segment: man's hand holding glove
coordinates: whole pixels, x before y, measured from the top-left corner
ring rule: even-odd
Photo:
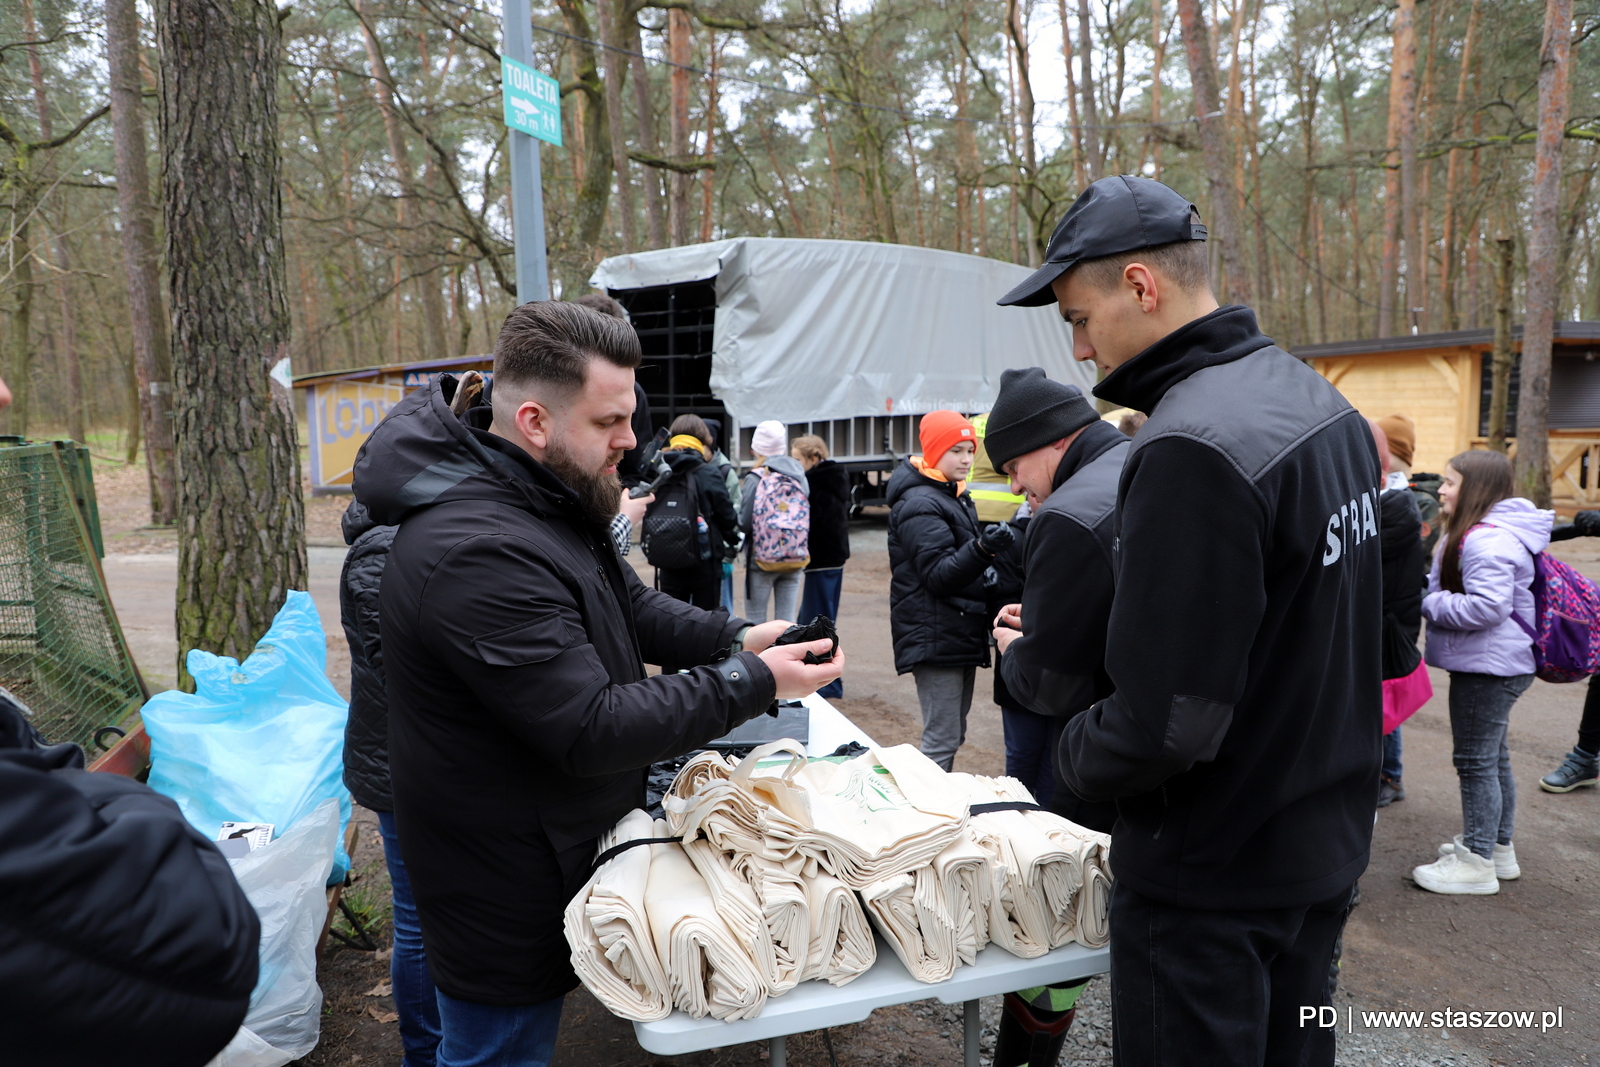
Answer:
[[[979,546],[986,554],[992,558],[996,556],[1002,551],[1012,546],[1015,540],[1015,532],[1009,523],[994,523],[986,527],[978,539]]]

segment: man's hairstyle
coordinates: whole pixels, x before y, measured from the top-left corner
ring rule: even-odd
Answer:
[[[541,387],[562,394],[583,388],[588,362],[599,357],[621,368],[635,369],[642,359],[638,336],[628,322],[602,314],[576,302],[538,301],[520,305],[506,317],[494,346],[495,396]]]
[[[1141,262],[1159,272],[1185,291],[1194,292],[1209,288],[1209,270],[1207,245],[1205,241],[1186,240],[1083,261],[1073,268],[1087,281],[1103,291],[1110,290],[1117,285],[1125,268],[1131,263]]]
[[[791,452],[798,450],[802,457],[819,462],[828,459],[830,454],[827,444],[819,435],[803,435],[795,438],[790,442]]]
[[[575,298],[572,302],[589,308],[605,315],[627,321],[629,316],[621,303],[608,295],[596,292],[583,295]]]
[[[713,436],[707,424],[700,416],[691,413],[678,416],[670,425],[668,433],[672,436],[685,435],[693,436],[709,449],[713,442]]]

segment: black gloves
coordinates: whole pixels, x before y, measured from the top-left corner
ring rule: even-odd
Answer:
[[[1574,515],[1573,524],[1580,536],[1600,536],[1600,511],[1594,510],[1579,511]]]
[[[1012,527],[1007,523],[995,523],[986,527],[978,539],[979,546],[990,556],[996,555],[1013,544],[1015,539],[1015,533]]]

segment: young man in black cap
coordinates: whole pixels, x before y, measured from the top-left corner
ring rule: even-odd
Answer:
[[[1368,861],[1379,766],[1381,571],[1377,519],[1380,467],[1367,424],[1328,382],[1263,337],[1248,307],[1218,307],[1206,277],[1205,232],[1194,206],[1157,181],[1118,176],[1093,183],[1057,226],[1043,267],[1000,302],[1025,307],[1057,303],[1073,329],[1074,355],[1106,372],[1095,396],[1150,414],[1129,451],[1117,491],[1115,585],[1105,662],[1115,692],[1067,723],[1058,762],[1065,784],[1082,798],[1117,800],[1111,942],[1118,1064],[1332,1064],[1333,1033],[1301,1022],[1301,1008],[1326,1004],[1332,947],[1347,915],[1352,886]]]
[[[1119,475],[1131,442],[1116,427],[1104,421],[1077,387],[1049,380],[1041,368],[1004,371],[999,394],[988,419],[985,446],[995,468],[1009,478],[1011,492],[1024,494],[1033,511],[1024,538],[1022,600],[1001,609],[994,631],[1006,688],[1026,709],[1050,719],[1050,764],[1067,721],[1114,691],[1104,668],[1105,637],[1113,599],[1113,520]],[[1054,1067],[1077,999],[1085,981],[1008,993],[994,1056],[995,1067]],[[1114,803],[1083,800],[1061,784],[1059,773],[1049,808],[1079,824],[1110,833],[1117,815]]]

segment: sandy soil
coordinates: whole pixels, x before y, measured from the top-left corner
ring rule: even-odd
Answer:
[[[1338,1005],[1354,1009],[1355,1035],[1341,1035],[1340,1063],[1600,1064],[1600,866],[1600,792],[1591,789],[1560,797],[1540,792],[1536,783],[1572,744],[1585,688],[1535,683],[1514,711],[1510,740],[1519,792],[1517,847],[1524,874],[1495,897],[1447,899],[1414,888],[1408,873],[1461,827],[1459,793],[1450,760],[1446,675],[1435,673],[1436,697],[1404,727],[1407,799],[1380,812],[1360,903],[1348,926]],[[97,466],[97,484],[108,549],[105,572],[136,657],[153,683],[170,684],[177,648],[171,631],[176,544],[170,531],[144,531],[143,470]],[[920,723],[912,680],[894,674],[887,625],[888,568],[881,523],[868,522],[855,529],[839,625],[851,659],[841,709],[880,743],[916,742]],[[305,1064],[397,1062],[399,1047],[391,997],[366,995],[387,975],[387,962],[334,943],[320,965],[326,1004],[323,1042]],[[878,1012],[865,1023],[832,1031],[840,1064],[934,1065],[959,1063],[959,1009],[930,1001]],[[629,1025],[611,1017],[581,990],[568,1000],[556,1062],[563,1065],[758,1064],[766,1060],[765,1046],[748,1045],[666,1061],[639,1050]],[[337,526],[345,498],[307,498],[311,583],[328,635],[330,679],[347,691],[348,661],[338,624],[336,584],[343,549]],[[1566,1021],[1561,1030],[1418,1030],[1362,1033],[1360,1011],[1390,1009],[1557,1009]],[[987,672],[981,672],[966,745],[957,757],[957,768],[993,774],[1003,769],[1003,736]],[[1089,993],[1065,1063],[1108,1063],[1106,992],[1101,982]],[[367,812],[356,860],[359,885],[380,898],[388,888],[374,818]],[[1600,579],[1600,542],[1578,541],[1555,550],[1593,578]],[[790,1040],[791,1063],[827,1063],[820,1033]],[[991,1025],[997,1002],[984,1005]]]

